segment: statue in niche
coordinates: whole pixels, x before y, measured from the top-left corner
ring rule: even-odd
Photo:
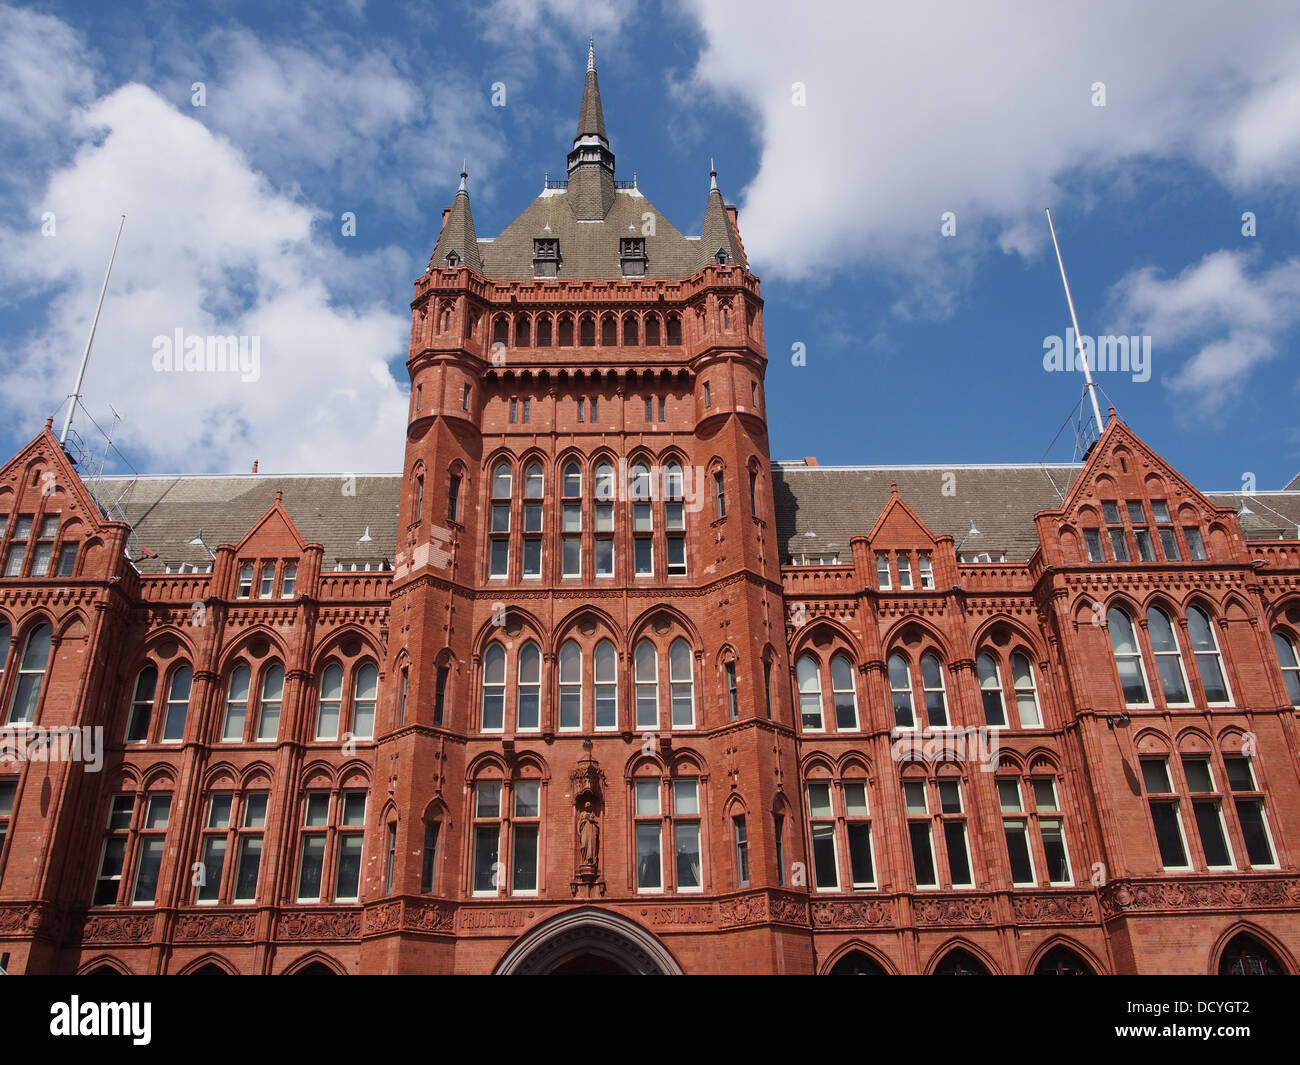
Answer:
[[[579,816],[577,833],[582,867],[594,869],[598,865],[599,842],[599,824],[590,799],[584,803]]]

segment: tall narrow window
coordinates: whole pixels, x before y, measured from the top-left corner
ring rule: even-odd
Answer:
[[[613,730],[617,728],[617,707],[618,703],[617,680],[617,654],[613,644],[608,640],[602,640],[595,648],[593,659],[595,729],[600,730]]]
[[[913,586],[910,557],[904,554],[899,554],[897,561],[900,590],[911,590]]]
[[[920,579],[920,587],[923,589],[934,589],[935,585],[934,580],[931,556],[927,553],[922,552],[918,556],[918,560]]]
[[[1021,653],[1013,653],[1010,660],[1015,700],[1021,728],[1034,728],[1041,727],[1042,721],[1032,664],[1027,656]]]
[[[133,694],[125,739],[128,742],[145,742],[148,738],[158,674],[156,668],[151,665],[143,668],[138,674]]]
[[[1108,625],[1114,656],[1126,705],[1148,705],[1150,701],[1142,658],[1135,631],[1130,618],[1124,611],[1114,606],[1108,611]]]
[[[484,732],[502,731],[504,727],[504,714],[506,671],[506,654],[504,648],[498,643],[493,642],[486,650],[483,660],[483,688],[482,695],[481,728]]]
[[[118,901],[135,804],[134,795],[116,795],[111,800],[97,878],[91,904],[96,906],[113,905]]]
[[[907,663],[901,656],[894,654],[888,659],[888,669],[895,723],[896,728],[915,728],[914,709],[910,673]]]
[[[539,578],[542,572],[542,537],[544,518],[544,473],[540,463],[534,462],[526,468],[524,478],[524,512],[523,577],[528,578]]]
[[[165,742],[178,742],[183,740],[192,685],[192,668],[184,664],[174,670],[170,679],[162,739]]]
[[[1188,632],[1205,696],[1208,703],[1222,705],[1231,703],[1231,696],[1225,679],[1220,652],[1213,626],[1208,616],[1199,608],[1192,606],[1187,609]]]
[[[1202,562],[1208,558],[1199,528],[1193,527],[1185,527],[1183,531],[1189,554],[1189,559]]]
[[[491,533],[489,567],[489,576],[496,578],[508,577],[509,537],[511,522],[512,473],[509,463],[501,462],[494,467],[492,478]]]
[[[935,887],[939,884],[937,879],[926,783],[922,780],[903,781],[904,798],[910,848],[912,857],[915,882],[918,887]]]
[[[1179,646],[1169,618],[1160,608],[1152,607],[1147,611],[1148,632],[1154,654],[1157,671],[1166,702],[1172,705],[1186,705],[1189,701],[1185,676]]]
[[[519,653],[517,680],[517,730],[522,731],[537,731],[540,727],[541,655],[537,644],[530,641],[523,646]]]
[[[966,825],[960,781],[955,779],[940,779],[937,786],[940,803],[940,814],[950,881],[953,887],[973,886],[973,881],[967,839]]]
[[[244,799],[241,826],[236,835],[237,859],[233,897],[234,902],[252,902],[256,900],[268,799],[268,792],[248,792]]]
[[[434,724],[440,726],[444,723],[447,688],[451,667],[444,665],[438,667],[436,678],[434,712]]]
[[[1282,672],[1288,700],[1293,707],[1300,707],[1300,657],[1297,653],[1296,645],[1289,636],[1279,631],[1273,631],[1272,636],[1273,645]]]
[[[846,781],[842,784],[851,878],[854,888],[867,888],[875,886],[874,867],[866,781]]]
[[[674,857],[676,890],[680,892],[696,892],[702,890],[699,785],[698,779],[675,779],[672,784]]]
[[[1028,819],[1025,815],[1019,778],[1005,778],[997,781],[1000,806],[1003,817],[1003,829],[1011,868],[1013,885],[1031,886],[1036,884]]]
[[[59,519],[58,514],[45,516],[42,520],[38,530],[38,538],[34,546],[34,552],[30,571],[30,575],[34,577],[42,577],[48,574],[53,552],[54,540],[58,533]]]
[[[1250,865],[1254,867],[1272,867],[1277,864],[1266,814],[1264,794],[1257,784],[1250,759],[1242,756],[1225,755],[1224,760],[1228,781]]]
[[[1181,555],[1176,534],[1168,508],[1167,501],[1163,500],[1152,500],[1151,505],[1164,558],[1169,561],[1181,561]]]
[[[474,895],[496,895],[500,886],[500,866],[498,861],[500,840],[501,784],[499,780],[476,782],[474,796],[473,823],[472,890]]]
[[[806,789],[809,815],[814,884],[817,891],[837,891],[839,886],[838,859],[831,782],[822,780],[808,782]]]
[[[286,599],[290,599],[294,597],[296,590],[296,582],[297,568],[296,563],[289,562],[285,565],[284,570],[281,589],[281,598]]]
[[[1183,869],[1189,866],[1178,800],[1170,780],[1166,758],[1141,760],[1143,780],[1162,866],[1167,869]]]
[[[695,726],[693,688],[693,652],[685,639],[679,637],[671,645],[669,651],[669,677],[673,728],[691,728]],[[735,696],[734,668],[730,677],[732,698]]]
[[[656,892],[662,890],[662,830],[660,784],[659,779],[639,779],[634,782],[634,819],[636,874],[636,885],[639,892]]]
[[[657,653],[654,645],[649,639],[643,639],[637,644],[634,655],[635,702],[636,729],[657,729],[659,721],[658,706],[658,676]]]
[[[764,692],[766,715],[770,721],[773,717],[772,692],[772,661],[769,659],[765,659],[763,664],[764,674]]]
[[[216,902],[220,900],[224,868],[233,803],[233,794],[229,792],[217,792],[209,796],[204,824],[205,831],[201,839],[201,873],[196,893],[196,902]]]
[[[879,590],[890,590],[892,586],[888,554],[881,552],[876,554],[877,585]]]
[[[1083,531],[1088,560],[1092,562],[1105,562],[1106,558],[1102,544],[1100,530],[1096,528],[1085,528]]]
[[[614,533],[615,529],[614,508],[613,502],[615,497],[613,467],[607,462],[602,462],[596,466],[594,486],[596,500],[595,507],[595,529],[594,552],[595,572],[597,577],[613,577],[615,570]]]
[[[725,518],[726,514],[726,502],[724,473],[719,471],[714,474],[715,517],[719,519]]]
[[[798,685],[801,722],[803,730],[812,732],[822,731],[824,727],[820,671],[816,662],[810,655],[802,655],[796,663],[796,677]]]
[[[1129,500],[1127,506],[1130,522],[1132,524],[1140,561],[1150,562],[1155,560],[1155,555],[1153,543],[1147,523],[1144,505],[1140,500]]]
[[[378,668],[372,663],[364,663],[356,672],[353,691],[353,725],[352,732],[355,738],[366,739],[373,739],[378,687]]]
[[[742,888],[748,886],[750,882],[749,855],[749,847],[745,815],[737,815],[732,818],[736,852],[736,864],[737,886]]]
[[[938,658],[932,654],[925,654],[921,660],[921,671],[926,708],[927,722],[930,727],[947,727],[949,723],[947,714],[946,695],[942,666]]]
[[[284,684],[284,668],[278,664],[273,664],[263,674],[258,710],[257,737],[258,741],[275,741],[278,735]]]
[[[243,739],[249,698],[250,680],[250,671],[248,666],[241,664],[234,669],[230,676],[222,737],[223,741],[239,741]]]
[[[561,647],[559,658],[560,701],[559,726],[560,730],[580,730],[582,726],[582,653],[578,644],[571,639]]]
[[[401,668],[400,677],[399,707],[398,720],[399,725],[405,725],[406,721],[409,690],[409,668],[405,666]]]
[[[1217,792],[1209,758],[1194,756],[1184,756],[1182,760],[1184,773],[1190,794],[1193,818],[1196,824],[1207,868],[1218,869],[1235,867],[1228,841],[1223,817],[1221,800]]]
[[[991,727],[1005,727],[1006,719],[1001,680],[999,676],[997,662],[989,653],[981,653],[977,660],[977,669],[986,724]]]
[[[773,814],[773,820],[777,874],[777,881],[779,886],[786,886],[787,880],[785,866],[784,833],[784,816],[780,814]]]
[[[1129,562],[1130,558],[1128,543],[1117,501],[1103,501],[1103,507],[1104,517],[1108,527],[1108,533],[1112,554],[1116,562]]]
[[[534,779],[522,779],[516,781],[513,787],[513,814],[511,848],[512,862],[511,893],[528,895],[537,893],[539,884],[540,782]]]
[[[141,829],[136,861],[135,886],[132,895],[132,902],[138,904],[155,902],[164,851],[165,837],[168,826],[171,806],[171,795],[167,793],[153,793],[147,797],[145,817]]]
[[[251,598],[253,577],[253,567],[251,563],[246,563],[239,568],[238,581],[237,598],[244,599]]]
[[[359,896],[359,887],[363,848],[366,802],[367,797],[365,791],[343,792],[340,825],[336,843],[334,900],[339,901],[355,901]],[[354,828],[358,831],[344,831]]]
[[[739,716],[736,667],[734,662],[726,662],[725,671],[728,696],[729,720],[733,721],[738,720]]]
[[[40,690],[45,679],[45,671],[53,638],[53,629],[46,624],[39,624],[27,634],[27,643],[18,662],[18,681],[13,690],[13,701],[9,703],[9,724],[30,723],[36,719],[36,709],[40,704]]]
[[[263,599],[267,599],[271,598],[273,594],[275,569],[274,564],[268,562],[263,565],[261,573],[259,591],[259,598]]]
[[[447,499],[447,520],[452,521],[458,521],[459,500],[462,478],[460,474],[453,474],[449,476]]]
[[[855,731],[858,727],[856,693],[852,664],[849,658],[841,653],[831,658],[831,678],[837,731]]]
[[[422,856],[421,894],[433,894],[435,887],[437,847],[440,825],[436,820],[425,823],[424,842]]]
[[[337,663],[330,663],[322,673],[317,711],[315,739],[319,740],[332,741],[337,739],[341,714],[343,683],[343,668]]]
[[[384,895],[392,894],[395,876],[397,837],[397,822],[389,822],[386,828],[385,871]]]

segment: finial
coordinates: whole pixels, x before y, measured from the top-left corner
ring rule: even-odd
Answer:
[[[593,74],[596,70],[595,56],[594,49],[594,37],[589,34],[589,49],[587,65],[587,72]]]
[[[713,157],[710,157],[710,191],[718,190],[717,173]]]
[[[898,494],[897,482],[891,482],[891,495],[896,497]]]
[[[48,431],[52,431],[53,417],[52,415],[47,418],[45,425],[45,429]]]
[[[275,501],[276,505],[280,505],[282,502],[282,489],[277,489],[275,496]]]
[[[464,160],[462,166],[462,170],[460,173],[460,182],[458,188],[458,192],[467,192],[467,160]]]

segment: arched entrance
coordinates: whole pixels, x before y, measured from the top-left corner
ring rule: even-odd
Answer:
[[[682,970],[662,943],[634,922],[615,913],[593,907],[582,907],[546,921],[519,938],[503,956],[495,971],[499,975],[682,975]]]

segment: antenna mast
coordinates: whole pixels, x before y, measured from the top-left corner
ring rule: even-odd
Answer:
[[[1087,388],[1099,434],[1106,427],[1102,418],[1097,397],[1097,390],[1086,355],[1078,322],[1059,245],[1049,209],[1045,209],[1063,283],[1074,330],[1076,345],[1085,376]]]
[[[69,394],[69,405],[60,436],[60,445],[65,445],[71,425],[76,405],[79,400],[90,353],[106,290],[126,216],[122,215],[108,265],[98,298],[88,337],[79,368],[73,393]]]

